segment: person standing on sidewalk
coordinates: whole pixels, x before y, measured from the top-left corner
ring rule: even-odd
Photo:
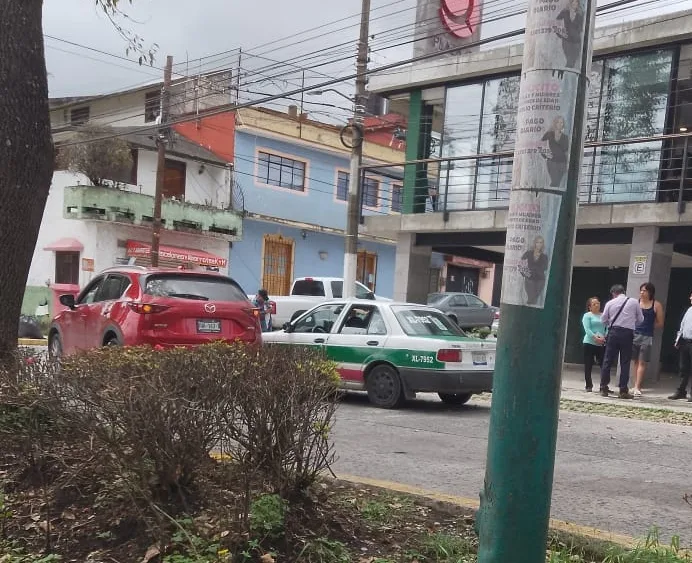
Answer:
[[[645,320],[636,326],[633,343],[633,364],[635,375],[635,386],[633,391],[634,397],[642,397],[641,389],[647,366],[650,361],[654,333],[654,329],[664,327],[664,315],[662,303],[655,301],[655,286],[648,281],[640,286],[640,295],[639,304]]]
[[[692,369],[692,307],[689,307],[683,317],[676,339],[675,346],[679,351],[679,360],[681,381],[679,386],[675,393],[668,398],[672,400],[685,399],[687,395],[687,387],[689,382]],[[689,399],[688,397],[688,402],[692,402],[692,392]],[[692,304],[692,293],[689,298]]]
[[[584,360],[586,392],[591,392],[593,388],[592,375],[592,370],[595,360],[599,367],[603,364],[604,346],[606,330],[601,320],[601,311],[600,302],[597,297],[593,297],[587,300],[587,310],[582,319],[582,323],[585,333],[583,341],[584,353]]]
[[[601,378],[600,391],[602,396],[608,397],[611,392],[609,388],[611,366],[618,357],[620,361],[619,398],[624,399],[634,399],[633,395],[629,393],[630,361],[631,363],[635,327],[644,321],[644,316],[637,300],[629,298],[625,295],[625,287],[617,283],[611,288],[610,293],[613,298],[606,304],[601,319],[603,323],[608,329],[605,347],[604,358],[601,369]]]

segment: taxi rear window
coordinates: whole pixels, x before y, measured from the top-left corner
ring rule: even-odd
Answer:
[[[395,316],[405,333],[410,336],[465,336],[462,330],[455,325],[450,319],[440,312],[430,310],[397,308],[394,311]]]

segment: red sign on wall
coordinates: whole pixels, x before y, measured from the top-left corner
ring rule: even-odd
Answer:
[[[479,22],[479,12],[480,2],[476,0],[440,0],[440,7],[439,11],[442,22],[446,29],[454,36],[462,39],[472,37],[476,26]]]

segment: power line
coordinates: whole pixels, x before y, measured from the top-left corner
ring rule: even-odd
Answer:
[[[281,94],[271,95],[259,100],[250,101],[242,104],[229,105],[200,112],[198,115],[171,120],[170,125],[173,125],[224,113],[237,109],[241,109],[275,101],[305,92],[326,88],[347,81],[354,80],[360,73],[354,73],[344,77],[336,78],[304,88],[300,88]],[[498,41],[509,39],[523,34],[525,30],[522,28],[469,43],[461,48],[457,47],[433,53],[425,54],[367,70],[361,74],[365,76],[397,68],[417,62],[421,62],[448,54],[454,53]],[[120,136],[124,133],[116,133],[109,135],[81,141],[65,142],[63,146],[88,142],[94,142]],[[597,9],[597,11],[603,11],[610,8],[631,4],[638,0],[621,0]],[[157,126],[143,126],[129,133],[143,133],[157,128]],[[654,24],[650,23],[639,26],[640,28]],[[676,15],[669,19],[675,19]],[[661,21],[654,23],[660,24]]]

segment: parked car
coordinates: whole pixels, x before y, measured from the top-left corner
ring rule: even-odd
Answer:
[[[434,308],[423,305],[357,300],[333,301],[318,305],[285,326],[281,331],[264,334],[264,341],[291,345],[324,347],[328,357],[337,363],[344,389],[366,391],[371,402],[379,407],[392,408],[400,406],[405,400],[415,398],[416,392],[436,392],[445,403],[460,405],[466,403],[473,394],[491,391],[495,357],[495,342],[470,338],[442,312]]]
[[[427,304],[435,307],[441,310],[461,328],[469,328],[486,327],[492,329],[494,323],[496,319],[499,321],[499,309],[488,305],[474,294],[453,292],[445,292],[443,293],[433,293],[428,295]]]
[[[286,322],[290,322],[319,303],[343,297],[343,279],[326,277],[303,277],[294,279],[289,296],[271,296],[273,323],[274,327],[281,327]],[[356,282],[355,297],[361,299],[388,301],[391,300],[377,296],[363,284]]]
[[[51,324],[48,337],[49,352],[54,358],[86,349],[109,345],[137,345],[192,346],[216,340],[237,341],[261,344],[259,313],[247,299],[244,291],[232,278],[213,273],[188,270],[157,269],[132,266],[124,266],[106,270],[90,282],[78,295],[62,295],[59,302],[66,308],[56,315]]]

